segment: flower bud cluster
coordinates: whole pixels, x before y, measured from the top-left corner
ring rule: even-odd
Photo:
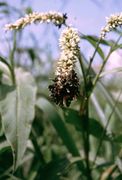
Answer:
[[[75,98],[73,97],[77,97],[79,93],[79,81],[75,72],[74,67],[75,69],[75,64],[79,56],[79,52],[80,50],[78,45],[80,41],[80,38],[78,34],[77,29],[70,27],[66,27],[68,28],[64,29],[59,40],[59,45],[61,50],[60,57],[57,63],[56,73],[55,71],[55,73],[56,77],[54,81],[54,84],[49,86],[49,90],[51,91],[52,95],[51,95],[53,99],[56,103],[60,105],[64,105],[64,100],[66,105],[70,105],[70,102]]]
[[[118,13],[120,14],[112,14],[109,18],[105,18],[107,19],[107,23],[105,27],[103,29],[102,27],[100,38],[104,39],[106,35],[106,33],[107,33],[113,30],[114,29],[118,28],[117,27],[122,25],[122,13]]]
[[[42,13],[34,12],[29,14],[24,17],[21,18],[16,21],[15,23],[7,24],[5,27],[6,30],[15,30],[13,29],[17,30],[23,28],[29,24],[39,22],[39,23],[43,23],[47,22],[48,23],[52,22],[53,23],[60,28],[63,23],[64,25],[67,18],[66,14],[58,13],[60,12],[51,11],[46,13]]]

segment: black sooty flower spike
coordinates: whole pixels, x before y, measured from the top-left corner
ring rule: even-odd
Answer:
[[[61,49],[60,57],[57,63],[57,66],[55,74],[56,77],[55,78],[53,81],[54,83],[48,87],[51,93],[51,97],[55,103],[61,106],[69,106],[72,100],[76,99],[79,95],[79,80],[76,73],[74,69],[75,68],[75,64],[78,58],[79,54],[79,48],[78,44],[80,40],[77,30],[74,28],[69,27],[65,29],[64,29],[59,40],[60,49]]]

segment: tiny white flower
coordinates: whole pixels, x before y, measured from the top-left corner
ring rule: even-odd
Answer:
[[[71,27],[69,28],[69,27],[67,28],[62,31],[61,36],[59,40],[59,46],[61,50],[59,61],[57,63],[56,75],[65,76],[65,77],[69,75],[74,68],[76,61],[78,58],[79,52],[79,48],[78,44],[80,40],[80,39],[77,29]],[[62,73],[61,75],[60,72]]]
[[[64,22],[65,24],[66,17],[67,19],[66,15],[60,14],[62,13],[55,12],[49,11],[51,12],[43,13],[34,12],[27,15],[25,15],[25,17],[19,19],[14,23],[9,24],[5,25],[5,29],[8,30],[18,29],[23,28],[27,25],[35,22],[41,22],[39,23],[45,22],[49,23],[51,22],[55,24],[55,25],[61,27],[59,26],[63,24]]]
[[[122,25],[122,13],[117,14],[119,13],[115,14],[113,14],[109,17],[106,18],[106,23],[107,23],[105,27],[103,28],[102,28],[100,36],[100,38],[104,39],[106,35],[106,33],[111,31],[117,27]]]

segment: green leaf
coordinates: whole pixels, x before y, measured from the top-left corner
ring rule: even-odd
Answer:
[[[87,36],[83,35],[82,37],[81,35],[81,38],[87,40],[91,45],[92,43],[92,46],[96,48],[97,46],[97,42],[99,41],[95,41],[97,40],[92,36]],[[101,58],[104,59],[104,54],[101,48],[99,46],[97,50],[97,51]]]
[[[22,160],[22,158],[26,149],[27,141],[30,133],[32,121],[34,117],[34,109],[35,101],[36,89],[35,85],[34,80],[30,73],[26,72],[24,72],[21,68],[17,68],[15,72],[16,78],[16,89],[10,92],[8,92],[6,98],[1,101],[0,106],[0,110],[2,118],[3,129],[6,137],[12,149],[14,158],[14,168],[16,169],[20,164]]]
[[[65,118],[66,122],[70,123],[71,124],[75,126],[73,127],[77,128],[75,129],[81,132],[83,131],[83,120],[84,120],[83,118],[79,116],[79,112],[75,110],[71,109],[64,108],[66,109],[64,109],[65,113]],[[100,123],[96,120],[91,118],[89,118],[90,128],[90,134],[97,138],[101,138],[101,137],[103,133],[104,129]],[[105,133],[104,138],[104,140],[108,140],[109,139]]]
[[[108,40],[102,39],[100,42],[100,44],[108,46],[111,46],[116,42],[112,40]],[[82,35],[81,37],[82,39],[86,39],[86,37],[90,38],[91,39],[95,42],[98,42],[99,41],[99,37],[92,35]]]
[[[101,138],[102,134],[103,136],[104,128],[102,126],[97,120],[90,118],[90,132],[93,136],[97,138]],[[105,131],[104,135],[103,140],[109,140],[109,138],[106,133]]]
[[[78,111],[72,109],[66,108],[65,109],[64,107],[65,117],[66,122],[71,124],[75,126],[73,127],[77,128],[75,129],[81,132],[83,131],[82,124],[82,122],[80,121],[82,121],[80,116],[78,112]]]
[[[62,120],[56,109],[49,101],[42,97],[43,98],[39,98],[37,102],[37,107],[38,107],[43,110],[43,111],[45,115],[53,125],[57,132],[59,136],[62,140],[64,144],[72,155],[76,157],[79,156],[80,156],[79,150],[78,150],[74,141],[66,126],[65,127],[65,123]],[[82,162],[78,162],[79,163],[77,163],[79,167],[83,172],[84,170],[84,166]]]

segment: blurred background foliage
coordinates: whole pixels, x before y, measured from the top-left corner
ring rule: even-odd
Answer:
[[[35,24],[25,28],[24,30],[18,31],[16,38],[16,45],[14,53],[14,59],[16,67],[21,67],[25,70],[31,72],[36,82],[37,87],[37,99],[35,109],[35,114],[29,139],[27,143],[27,147],[21,166],[17,169],[15,173],[12,173],[12,166],[13,160],[11,148],[7,142],[2,127],[0,119],[0,179],[24,180],[42,180],[76,180],[87,179],[84,164],[84,159],[82,133],[83,130],[80,123],[81,120],[78,113],[81,99],[72,103],[70,108],[66,108],[62,109],[56,106],[50,101],[48,87],[54,75],[55,65],[59,52],[58,41],[61,30],[51,25],[36,26]],[[121,42],[117,44],[116,49],[109,58],[108,63],[103,74],[101,74],[101,79],[98,83],[91,97],[89,106],[90,112],[90,158],[91,164],[94,164],[92,171],[94,179],[122,179],[122,156],[121,152],[122,142],[122,101],[121,90],[122,86],[121,79],[122,75],[121,71],[122,61],[121,56],[122,52],[121,50],[122,46]],[[0,1],[0,11],[1,29],[7,23],[15,20],[27,13],[34,11],[32,1],[26,0],[18,1],[18,6],[14,5],[14,1]],[[95,62],[91,71],[91,76],[94,76],[98,71],[101,63],[110,48],[115,41],[116,37],[119,36],[120,30],[115,33],[111,33],[108,39],[102,41],[97,53]],[[86,35],[82,31],[81,55],[85,66],[88,67],[89,58],[92,54],[97,44],[98,38],[95,33]],[[11,54],[14,34],[11,32],[4,32],[2,31],[0,39],[0,55],[9,61]],[[82,82],[83,84],[82,73],[78,62],[76,67],[80,80],[81,88],[80,90],[82,94]],[[92,0],[91,2],[102,11],[103,1]],[[59,10],[63,11],[66,5],[68,6],[69,1],[61,1]],[[5,89],[0,91],[0,96],[3,97]],[[43,6],[41,2],[38,5]],[[72,23],[76,23],[74,19]],[[3,70],[1,65],[0,70]]]

